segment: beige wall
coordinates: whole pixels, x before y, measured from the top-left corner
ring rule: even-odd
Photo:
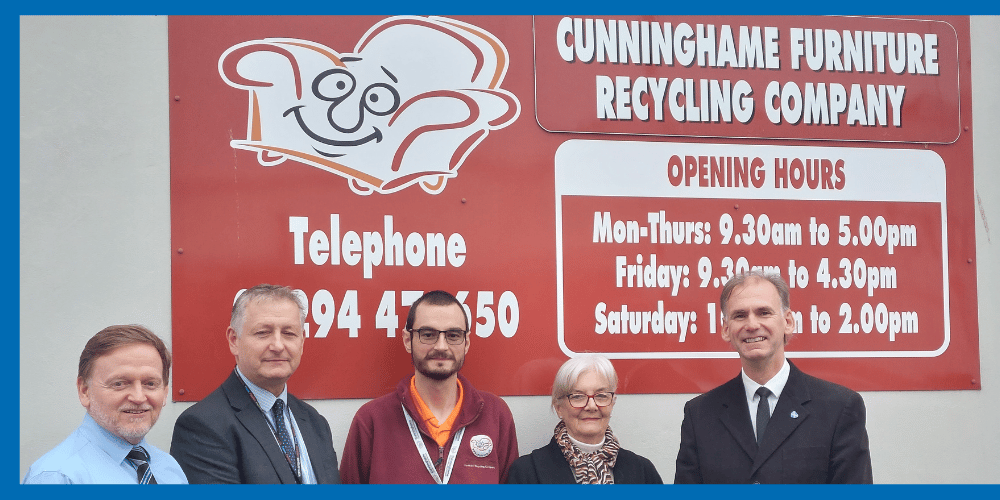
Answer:
[[[87,339],[107,324],[142,323],[169,341],[171,331],[167,17],[21,17],[20,325],[20,465],[18,482],[31,463],[77,428],[84,412],[77,399],[74,381],[79,353]],[[1000,77],[1000,17],[972,19],[973,136],[977,206],[976,223],[980,311],[981,391],[865,393],[876,482],[884,483],[996,483],[1000,466],[1000,307],[1000,293],[993,288],[1000,273]],[[627,447],[652,460],[665,480],[672,481],[683,404],[691,395],[622,395],[611,424]],[[547,442],[556,420],[545,397],[506,397],[516,420],[522,454]],[[313,403],[331,423],[336,451],[341,452],[351,418],[363,400],[326,400]],[[148,438],[155,445],[168,450],[173,421],[190,403],[168,403]]]

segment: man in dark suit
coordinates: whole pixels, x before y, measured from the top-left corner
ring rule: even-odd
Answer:
[[[729,279],[721,294],[720,307],[724,317],[721,335],[738,353],[742,364],[742,374],[725,384],[691,400],[685,405],[680,448],[676,462],[675,483],[873,483],[863,398],[859,394],[847,388],[805,374],[785,359],[784,348],[793,333],[794,318],[789,306],[789,286],[777,275],[752,271]]]
[[[304,344],[304,327],[305,309],[293,291],[286,287],[263,284],[244,291],[234,304],[227,336],[229,347],[236,360],[236,367],[219,388],[181,414],[175,424],[170,452],[180,464],[191,483],[339,483],[337,457],[332,445],[332,435],[328,422],[315,409],[288,393],[286,383],[299,365]]]

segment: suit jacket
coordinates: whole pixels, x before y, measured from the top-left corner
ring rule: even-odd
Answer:
[[[515,460],[511,466],[508,478],[508,484],[575,484],[575,478],[566,459],[553,437],[547,445]],[[662,480],[651,461],[625,449],[620,449],[613,472],[615,484],[662,484]]]
[[[707,393],[693,399],[685,405],[680,448],[676,461],[675,483],[872,483],[873,480],[863,398],[859,394],[845,387],[807,375],[792,365],[788,380],[778,400],[759,447],[753,430],[743,382],[740,376]]]
[[[170,452],[181,466],[191,484],[210,483],[296,483],[295,477],[265,418],[234,370],[219,388],[181,414],[175,423]],[[306,447],[318,483],[339,483],[337,457],[332,444],[332,434],[327,420],[308,404],[288,394],[288,405],[295,419]]]

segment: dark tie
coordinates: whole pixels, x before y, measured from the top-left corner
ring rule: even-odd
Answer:
[[[758,445],[761,441],[770,417],[770,411],[768,402],[768,398],[772,391],[762,386],[756,390],[756,393],[759,397],[756,416],[756,433]]]
[[[272,407],[272,412],[274,416],[277,434],[282,450],[286,457],[295,475],[298,477],[299,473],[297,466],[297,459],[294,445],[285,425],[284,412],[284,403],[281,399],[277,399]]]
[[[143,447],[135,445],[126,457],[136,469],[137,475],[137,480],[139,484],[157,484],[155,479],[149,466],[149,455]]]

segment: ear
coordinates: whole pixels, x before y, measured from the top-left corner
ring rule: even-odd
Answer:
[[[731,343],[731,336],[729,330],[729,325],[727,320],[723,318],[722,327],[720,333],[722,339],[727,343]]]
[[[404,347],[407,353],[412,353],[412,333],[407,331],[403,330],[401,337],[402,337]]]
[[[78,394],[81,405],[89,410],[90,401],[89,392],[89,388],[90,388],[86,382],[82,377],[78,377],[77,382]]]
[[[237,342],[236,344],[238,334],[232,327],[228,327],[226,332],[227,340],[232,355],[238,355]]]
[[[784,312],[785,320],[784,343],[786,344],[790,341],[794,331],[795,322],[793,312],[789,309]]]
[[[466,335],[466,340],[464,350],[464,354],[467,355],[470,347],[472,334],[471,329],[470,330]]]
[[[564,414],[566,403],[566,398],[561,398],[556,401],[552,406],[552,408],[560,420],[564,420]]]

